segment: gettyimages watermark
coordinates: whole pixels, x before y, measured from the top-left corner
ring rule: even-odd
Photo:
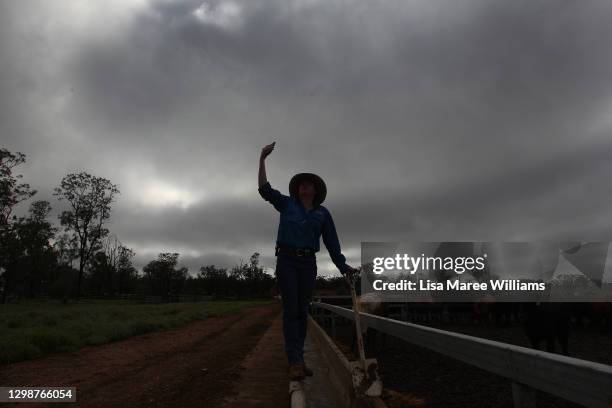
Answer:
[[[362,294],[376,293],[375,301],[398,302],[458,302],[475,301],[508,302],[612,302],[612,242],[370,242],[362,242],[361,252],[362,256],[361,286]],[[374,298],[366,296],[363,301]]]

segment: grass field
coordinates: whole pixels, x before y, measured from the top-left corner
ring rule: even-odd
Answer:
[[[73,351],[88,345],[97,345],[127,338],[136,335],[179,327],[196,320],[236,313],[247,307],[268,303],[271,301],[221,301],[197,303],[180,303],[148,305],[117,301],[83,301],[72,304],[64,304],[53,302],[0,305],[0,365],[37,358],[53,353],[64,351]]]

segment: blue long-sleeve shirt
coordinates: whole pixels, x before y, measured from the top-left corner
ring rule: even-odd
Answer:
[[[267,182],[258,189],[263,199],[271,203],[280,214],[280,218],[276,243],[282,245],[293,247],[308,247],[316,251],[320,250],[319,241],[321,236],[333,262],[341,273],[345,273],[349,267],[346,263],[346,259],[341,250],[333,219],[328,209],[320,205],[311,210],[307,211],[299,199],[285,195],[271,187],[271,183]]]

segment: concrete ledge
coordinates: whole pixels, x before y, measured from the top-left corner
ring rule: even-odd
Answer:
[[[302,384],[298,381],[290,381],[289,390],[291,397],[291,408],[306,408],[306,401]]]
[[[359,406],[382,408],[386,408],[386,404],[378,397],[369,397],[361,398],[357,402],[354,388],[352,375],[353,367],[356,362],[350,362],[332,340],[311,316],[309,316],[309,325],[308,330],[321,352],[329,366],[329,380],[342,401],[346,401],[345,408],[355,407],[359,402]]]

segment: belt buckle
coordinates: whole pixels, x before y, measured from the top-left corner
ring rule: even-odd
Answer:
[[[305,250],[302,248],[297,248],[296,251],[296,255],[299,256],[304,256],[305,254]]]

